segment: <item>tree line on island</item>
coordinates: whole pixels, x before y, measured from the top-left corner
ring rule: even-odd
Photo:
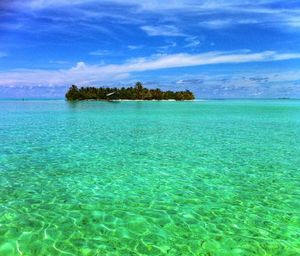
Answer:
[[[194,100],[195,98],[192,92],[188,90],[184,91],[163,91],[159,89],[148,89],[144,87],[141,82],[137,82],[134,87],[111,88],[105,87],[95,88],[97,87],[82,87],[78,88],[76,85],[72,85],[69,89],[66,94],[66,99],[71,101],[76,100],[119,100],[117,99],[124,100],[178,100],[176,101],[185,100]]]

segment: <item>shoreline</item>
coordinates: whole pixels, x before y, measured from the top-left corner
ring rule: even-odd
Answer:
[[[91,101],[111,102],[191,102],[200,101],[204,101],[203,99],[197,100],[177,100],[173,99],[165,100],[140,100],[122,99],[114,99],[110,100],[102,99],[85,99],[83,100],[78,100],[70,101],[66,100],[66,101],[71,102]]]
[[[118,100],[119,99],[115,100],[107,100],[109,101],[113,101],[120,102],[124,101],[124,102],[128,101],[129,102],[137,102],[135,101],[142,102],[176,102],[191,101],[198,101],[196,100],[177,100],[173,99],[165,100],[130,100],[122,99]]]
[[[76,100],[73,102],[78,101],[122,101],[126,102],[137,101],[151,102],[152,101],[156,102],[163,101],[167,101],[174,102],[174,101],[178,102],[185,101],[189,102],[210,101],[299,101],[300,99],[300,98],[290,98],[286,99],[278,98],[202,98],[204,99],[184,100],[100,100],[92,99],[80,100]],[[69,101],[64,98],[27,98],[29,99],[23,98],[0,98],[0,102],[21,101],[19,102],[38,101],[62,101],[71,102],[73,101]]]

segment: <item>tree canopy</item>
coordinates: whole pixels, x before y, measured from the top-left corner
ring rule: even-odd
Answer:
[[[159,89],[148,89],[144,87],[141,82],[137,82],[134,87],[111,88],[107,87],[99,87],[101,88],[93,87],[82,87],[78,88],[76,85],[72,85],[67,92],[65,96],[66,96],[67,100],[86,100],[90,99],[99,100],[112,100],[114,99],[132,100],[191,100],[195,99],[195,98],[192,92],[188,90],[184,91],[163,91]]]

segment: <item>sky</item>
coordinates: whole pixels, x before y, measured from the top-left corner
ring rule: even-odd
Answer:
[[[94,0],[0,0],[0,98],[63,98],[66,90],[72,83],[81,86],[130,86],[139,80],[148,88],[160,88],[164,90],[192,90],[198,98],[279,98],[283,97],[300,98],[300,1],[252,0],[202,0],[173,0],[157,1],[110,0],[104,1]]]

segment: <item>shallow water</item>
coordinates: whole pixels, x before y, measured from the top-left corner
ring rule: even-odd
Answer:
[[[261,101],[149,102],[86,102],[70,103],[63,101],[0,101],[0,255],[175,255],[300,255],[300,101],[283,100]]]

